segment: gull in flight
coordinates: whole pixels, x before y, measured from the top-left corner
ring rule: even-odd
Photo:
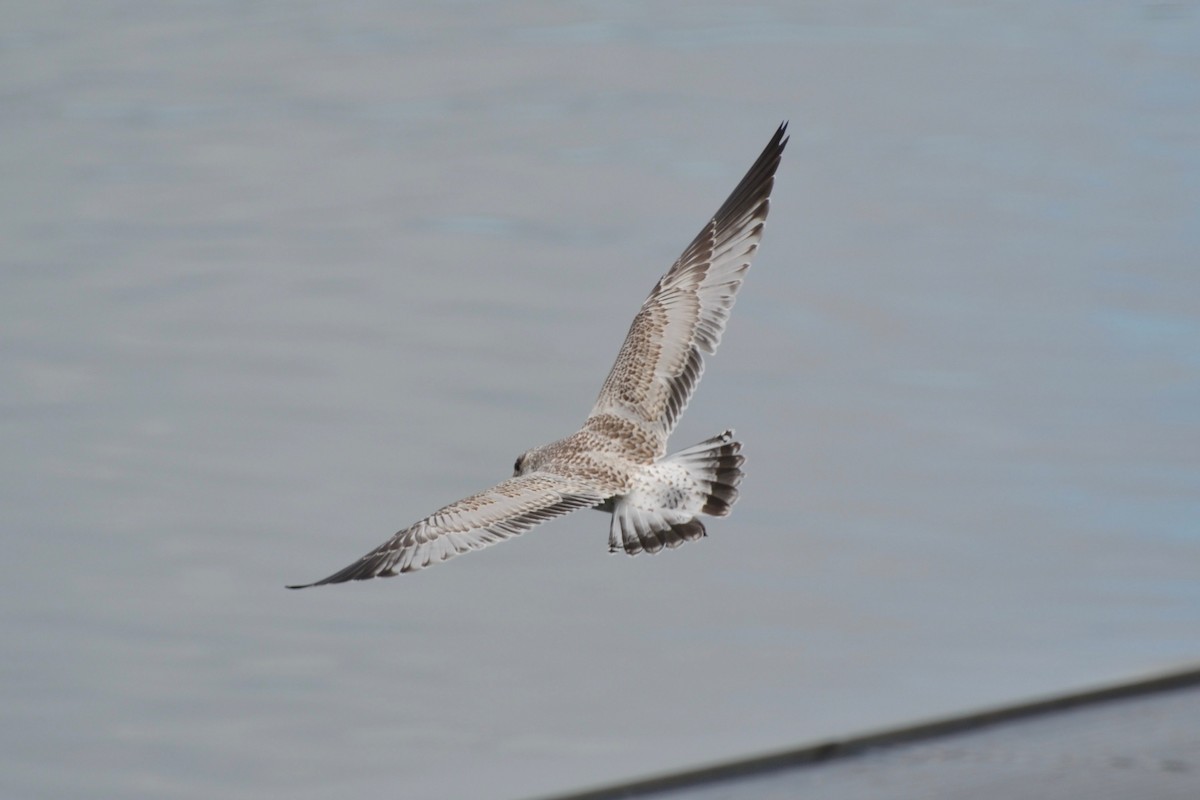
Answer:
[[[515,462],[513,476],[489,489],[453,503],[402,530],[347,567],[317,582],[289,587],[298,588],[383,577],[414,571],[522,533],[541,523],[579,509],[592,508],[610,512],[609,552],[654,553],[706,536],[700,515],[727,516],[737,498],[744,460],[732,430],[667,456],[667,441],[701,377],[704,354],[715,353],[738,291],[762,237],[777,168],[787,142],[786,122],[781,125],[741,182],[651,291],[634,320],[596,402],[580,430],[560,440],[526,451]]]

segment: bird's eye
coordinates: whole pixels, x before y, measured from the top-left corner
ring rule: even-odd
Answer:
[[[513,472],[514,476],[520,475],[523,457],[518,457],[514,463],[514,467]]]

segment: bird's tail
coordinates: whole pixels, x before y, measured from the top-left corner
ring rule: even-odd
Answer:
[[[682,469],[701,492],[690,496],[671,486],[663,487],[652,496],[639,491],[616,499],[613,504],[609,546],[611,552],[623,550],[632,556],[643,552],[656,553],[664,548],[674,548],[686,541],[693,541],[706,535],[705,528],[698,515],[727,516],[739,495],[738,487],[743,477],[741,467],[746,459],[740,454],[741,444],[733,439],[733,430],[728,430],[719,435],[666,457],[660,463]]]

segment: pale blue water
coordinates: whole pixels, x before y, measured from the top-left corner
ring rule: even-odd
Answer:
[[[5,797],[324,797],[362,791],[414,798],[517,797],[590,785],[1142,674],[1200,660],[1200,13],[1189,4],[1033,3],[961,10],[957,4],[767,3],[743,10],[725,5],[148,3],[9,4],[0,38],[0,521],[3,530],[0,791]],[[672,444],[680,447],[735,426],[750,458],[742,502],[704,541],[656,558],[608,557],[606,518],[587,512],[420,575],[296,594],[282,585],[327,575],[433,508],[503,478],[521,450],[569,432],[583,419],[643,295],[736,182],[783,117],[793,122],[767,235],[724,342]]]

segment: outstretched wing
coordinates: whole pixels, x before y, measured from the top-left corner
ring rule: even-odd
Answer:
[[[787,142],[785,122],[723,205],[653,289],[634,320],[588,420],[593,424],[604,426],[601,417],[609,416],[632,422],[653,436],[665,448],[666,440],[689,401],[703,371],[702,355],[716,350],[742,280],[761,239],[777,167]]]
[[[292,589],[380,577],[390,577],[402,572],[414,571],[469,551],[479,549],[527,531],[542,522],[581,508],[593,507],[605,500],[597,490],[582,482],[547,473],[534,472],[506,480],[492,488],[449,505],[394,535],[387,541],[337,573],[314,583],[287,587]]]

